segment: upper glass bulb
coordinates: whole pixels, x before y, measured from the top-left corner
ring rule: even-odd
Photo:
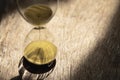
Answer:
[[[31,24],[36,26],[40,26],[46,24],[54,15],[57,9],[58,1],[59,0],[17,0],[18,9],[20,14],[22,15],[25,20]]]

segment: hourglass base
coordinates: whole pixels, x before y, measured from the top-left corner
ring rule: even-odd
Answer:
[[[26,61],[28,60],[24,58],[26,57],[22,57],[22,59],[21,59],[18,67],[19,69],[20,78],[23,80],[43,80],[49,76],[52,72],[53,71],[56,64],[56,60],[54,60],[51,62],[47,64],[42,65],[38,65],[31,63],[28,61]]]

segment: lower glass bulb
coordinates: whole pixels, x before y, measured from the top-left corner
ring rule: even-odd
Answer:
[[[30,31],[25,40],[24,47],[24,54],[23,54],[26,59],[31,62],[35,64],[44,64],[48,63],[53,60],[54,60],[57,52],[57,48],[54,43],[54,39],[51,33],[46,29],[42,27],[37,27],[39,28],[35,28]]]

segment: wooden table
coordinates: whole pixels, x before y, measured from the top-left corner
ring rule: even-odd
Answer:
[[[46,80],[120,80],[120,1],[118,0],[61,0],[60,3],[58,10],[56,14],[52,20],[46,25],[48,30],[52,33],[55,38],[55,44],[57,45],[58,49],[58,53],[56,58],[57,62],[55,69],[53,72]],[[0,49],[4,51],[0,51],[0,80],[9,80],[13,78],[18,75],[18,65],[19,61],[23,54],[23,49],[22,45],[26,36],[32,28],[32,25],[31,25],[24,20],[17,11],[15,5],[15,0],[1,0],[0,3],[1,9],[0,7],[1,12],[0,17],[1,17],[0,28],[0,41],[1,45]]]

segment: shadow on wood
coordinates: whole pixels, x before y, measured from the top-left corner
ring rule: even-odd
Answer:
[[[95,49],[94,50],[90,52],[90,54],[83,63],[78,66],[75,71],[76,73],[71,76],[71,80],[120,80],[120,6],[119,6],[117,11],[114,16],[108,28],[109,28],[108,31],[103,39],[104,40],[98,41],[98,42]]]
[[[2,19],[3,18],[9,14],[15,11],[16,9],[16,2],[15,4],[16,0],[0,0],[0,22]]]
[[[17,76],[15,77],[9,80],[21,80],[20,76]]]

